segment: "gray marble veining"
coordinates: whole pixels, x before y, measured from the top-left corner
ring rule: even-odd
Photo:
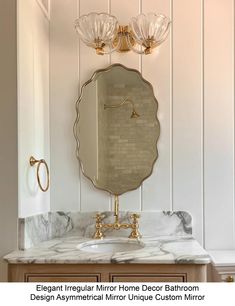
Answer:
[[[40,243],[37,247],[34,247],[24,251],[16,251],[9,254],[4,259],[13,264],[20,263],[34,263],[41,264],[45,263],[50,264],[54,263],[59,264],[78,264],[89,263],[93,264],[98,263],[110,263],[121,264],[126,263],[130,264],[135,263],[176,264],[174,263],[195,264],[206,264],[210,262],[210,258],[206,251],[200,246],[198,242],[189,235],[187,236],[169,236],[147,237],[143,238],[139,241],[144,244],[144,247],[138,250],[123,252],[108,252],[100,253],[84,251],[78,248],[81,244],[91,240],[85,237],[80,237],[78,232],[74,229],[62,238],[55,239]],[[109,238],[108,241],[117,240],[118,238]],[[120,238],[123,242],[124,238]]]
[[[54,213],[49,212],[49,213],[37,215],[25,218],[20,218],[18,224],[19,228],[19,232],[18,247],[23,250],[35,246],[39,243],[56,237],[60,237],[71,230],[72,230],[72,223],[71,219],[68,214],[62,212],[58,212]]]
[[[19,219],[19,249],[27,249],[37,245],[38,243],[58,237],[60,237],[72,230],[76,230],[79,236],[91,238],[93,236],[95,228],[95,221],[94,217],[97,212],[48,212],[50,213],[28,217],[23,219]],[[187,236],[192,234],[192,219],[189,213],[182,211],[178,211],[174,212],[170,211],[166,212],[162,211],[147,211],[145,212],[141,212],[141,217],[139,221],[140,231],[143,237],[152,236]],[[128,230],[109,230],[109,229],[104,232],[107,237],[127,237],[129,234]],[[132,212],[120,212],[120,221],[124,223],[130,223],[131,221],[130,216]],[[101,213],[104,217],[103,222],[108,223],[113,222],[113,212],[108,212],[106,211]]]
[[[36,245],[42,241],[47,240],[51,238],[50,232],[49,219],[49,214],[48,213],[25,218],[20,218],[18,221],[18,230],[19,234],[18,241],[18,245],[19,249],[26,249],[32,247]]]

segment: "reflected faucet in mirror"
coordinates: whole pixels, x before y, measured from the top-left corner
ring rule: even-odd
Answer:
[[[97,70],[88,81],[86,81],[82,87],[80,96],[76,103],[76,120],[74,126],[74,133],[77,146],[76,151],[82,172],[93,184],[97,188],[108,192],[114,196],[114,222],[105,224],[102,220],[102,214],[96,215],[96,224],[95,237],[100,239],[104,237],[104,229],[110,229],[117,230],[123,228],[132,230],[130,238],[137,238],[141,236],[138,230],[138,214],[131,214],[132,222],[122,224],[120,221],[118,197],[127,192],[139,188],[144,180],[148,178],[152,173],[154,164],[158,157],[157,143],[160,133],[160,125],[157,117],[158,103],[154,95],[153,88],[151,84],[143,78],[139,71],[124,66],[120,64],[115,64],[103,69]],[[130,120],[130,118],[136,118],[136,120]]]
[[[132,112],[130,118],[136,118],[140,117],[140,116],[135,109],[134,104],[134,102],[127,97],[119,104],[115,105],[110,105],[104,104],[104,109],[111,108],[117,108],[122,106],[128,103],[130,103],[132,106]]]

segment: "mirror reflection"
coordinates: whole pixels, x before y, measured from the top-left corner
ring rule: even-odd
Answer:
[[[157,118],[157,111],[158,105],[153,93],[153,89],[150,83],[143,79],[141,75],[138,71],[127,68],[119,64],[115,64],[105,69],[96,71],[91,78],[83,85],[80,97],[76,104],[77,114],[74,131],[77,142],[77,156],[80,162],[84,175],[91,180],[96,187],[107,191],[115,195],[119,195],[139,187],[144,179],[148,177],[152,172],[153,165],[157,158],[157,142],[159,135],[159,122]]]

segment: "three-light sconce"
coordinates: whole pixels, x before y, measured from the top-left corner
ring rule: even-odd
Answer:
[[[127,52],[131,50],[139,54],[151,54],[154,48],[155,48],[165,41],[169,32],[170,24],[169,18],[163,15],[158,15],[153,13],[141,14],[136,17],[131,18],[129,25],[123,26],[119,25],[117,18],[109,14],[103,13],[90,13],[90,14],[82,16],[75,21],[75,27],[80,38],[86,45],[95,49],[97,54],[100,55],[109,54],[115,51],[122,52]]]

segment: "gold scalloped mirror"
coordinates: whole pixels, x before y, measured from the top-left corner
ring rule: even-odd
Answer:
[[[82,87],[80,96],[76,104],[77,117],[74,126],[74,133],[77,144],[77,157],[80,163],[83,174],[90,179],[94,186],[115,195],[120,195],[128,191],[138,188],[144,180],[151,175],[154,164],[158,156],[157,147],[157,143],[160,132],[160,126],[157,117],[158,104],[153,92],[152,85],[142,77],[142,75],[136,70],[130,69],[119,64],[115,64],[105,69],[97,70],[87,82]]]

